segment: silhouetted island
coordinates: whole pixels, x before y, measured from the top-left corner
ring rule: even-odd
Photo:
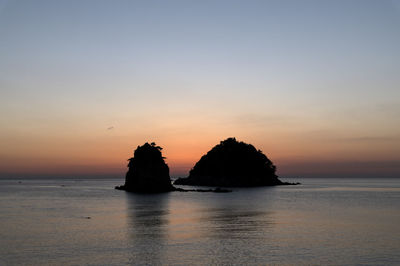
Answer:
[[[128,159],[129,163],[128,164],[129,169],[126,175],[125,183],[123,186],[115,187],[118,189],[135,192],[148,193],[155,193],[173,191],[175,190],[171,183],[168,166],[165,162],[161,152],[162,148],[158,146],[154,142],[150,144],[146,142],[143,146],[138,146],[134,153],[134,157]]]
[[[128,159],[129,163],[128,164],[129,169],[126,175],[125,183],[124,185],[115,187],[115,189],[123,190],[131,192],[144,193],[158,193],[174,191],[187,192],[232,192],[229,190],[219,188],[213,189],[189,189],[175,188],[171,183],[168,166],[165,162],[161,152],[162,148],[154,143],[146,143],[142,146],[138,146],[134,153],[134,157]]]
[[[253,145],[242,142],[238,142],[235,138],[228,138],[214,147],[196,163],[190,172],[188,177],[178,179],[173,183],[177,185],[208,186],[239,187],[272,186],[277,185],[294,185],[299,183],[289,183],[280,181],[276,173],[276,166],[263,154],[261,150],[257,150]]]

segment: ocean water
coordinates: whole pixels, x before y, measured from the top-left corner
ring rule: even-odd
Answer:
[[[284,180],[299,181],[303,185],[236,189],[231,193],[174,192],[155,195],[139,195],[113,189],[114,186],[122,184],[122,180],[0,180],[0,265],[238,265],[264,265],[268,264],[293,265],[400,265],[400,179],[310,179]]]

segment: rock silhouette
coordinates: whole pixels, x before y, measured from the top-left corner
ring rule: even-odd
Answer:
[[[275,185],[287,185],[291,184],[279,180],[276,174],[276,166],[261,151],[256,149],[253,145],[242,142],[238,142],[235,138],[228,138],[214,147],[195,164],[187,178],[179,178],[173,184],[180,185],[207,186],[236,187],[271,186]]]
[[[231,190],[221,189],[222,188],[210,189],[189,189],[175,188],[171,183],[168,166],[165,162],[161,152],[162,148],[158,146],[154,142],[150,144],[146,142],[143,146],[138,146],[134,153],[134,157],[128,159],[129,163],[128,164],[129,169],[126,175],[125,184],[114,188],[116,189],[139,193],[158,193],[174,191],[183,192],[213,192],[220,193],[231,192]]]
[[[161,152],[162,148],[158,146],[153,142],[152,144],[146,143],[142,146],[138,146],[134,153],[134,157],[128,159],[129,163],[128,164],[129,169],[126,175],[125,184],[115,188],[118,189],[134,192],[145,193],[156,193],[173,191],[176,189],[172,186],[169,174],[169,167],[165,162]]]

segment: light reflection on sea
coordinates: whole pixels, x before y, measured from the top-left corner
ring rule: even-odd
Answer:
[[[301,186],[289,186],[234,189],[233,193],[212,193],[176,192],[154,195],[132,194],[112,189],[116,185],[121,184],[123,180],[21,180],[0,180],[0,265],[78,265],[87,264],[98,265],[149,264],[186,265],[193,264],[208,265],[212,264],[225,265],[261,264],[306,265],[312,264],[349,265],[400,265],[400,235],[397,228],[400,223],[400,179],[301,179]]]

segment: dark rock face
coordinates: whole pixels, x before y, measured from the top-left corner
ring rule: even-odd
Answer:
[[[134,157],[129,159],[128,165],[129,169],[126,175],[125,184],[115,188],[118,189],[134,192],[143,193],[156,193],[172,191],[176,189],[172,186],[169,174],[169,167],[165,162],[161,152],[162,148],[153,143],[145,143],[144,145],[138,146],[134,153]]]
[[[275,173],[276,167],[261,151],[256,149],[253,145],[242,142],[238,142],[235,138],[228,138],[213,148],[196,163],[187,178],[179,178],[173,184],[182,185],[209,186],[230,187],[243,187],[266,186],[290,184],[280,181]]]

